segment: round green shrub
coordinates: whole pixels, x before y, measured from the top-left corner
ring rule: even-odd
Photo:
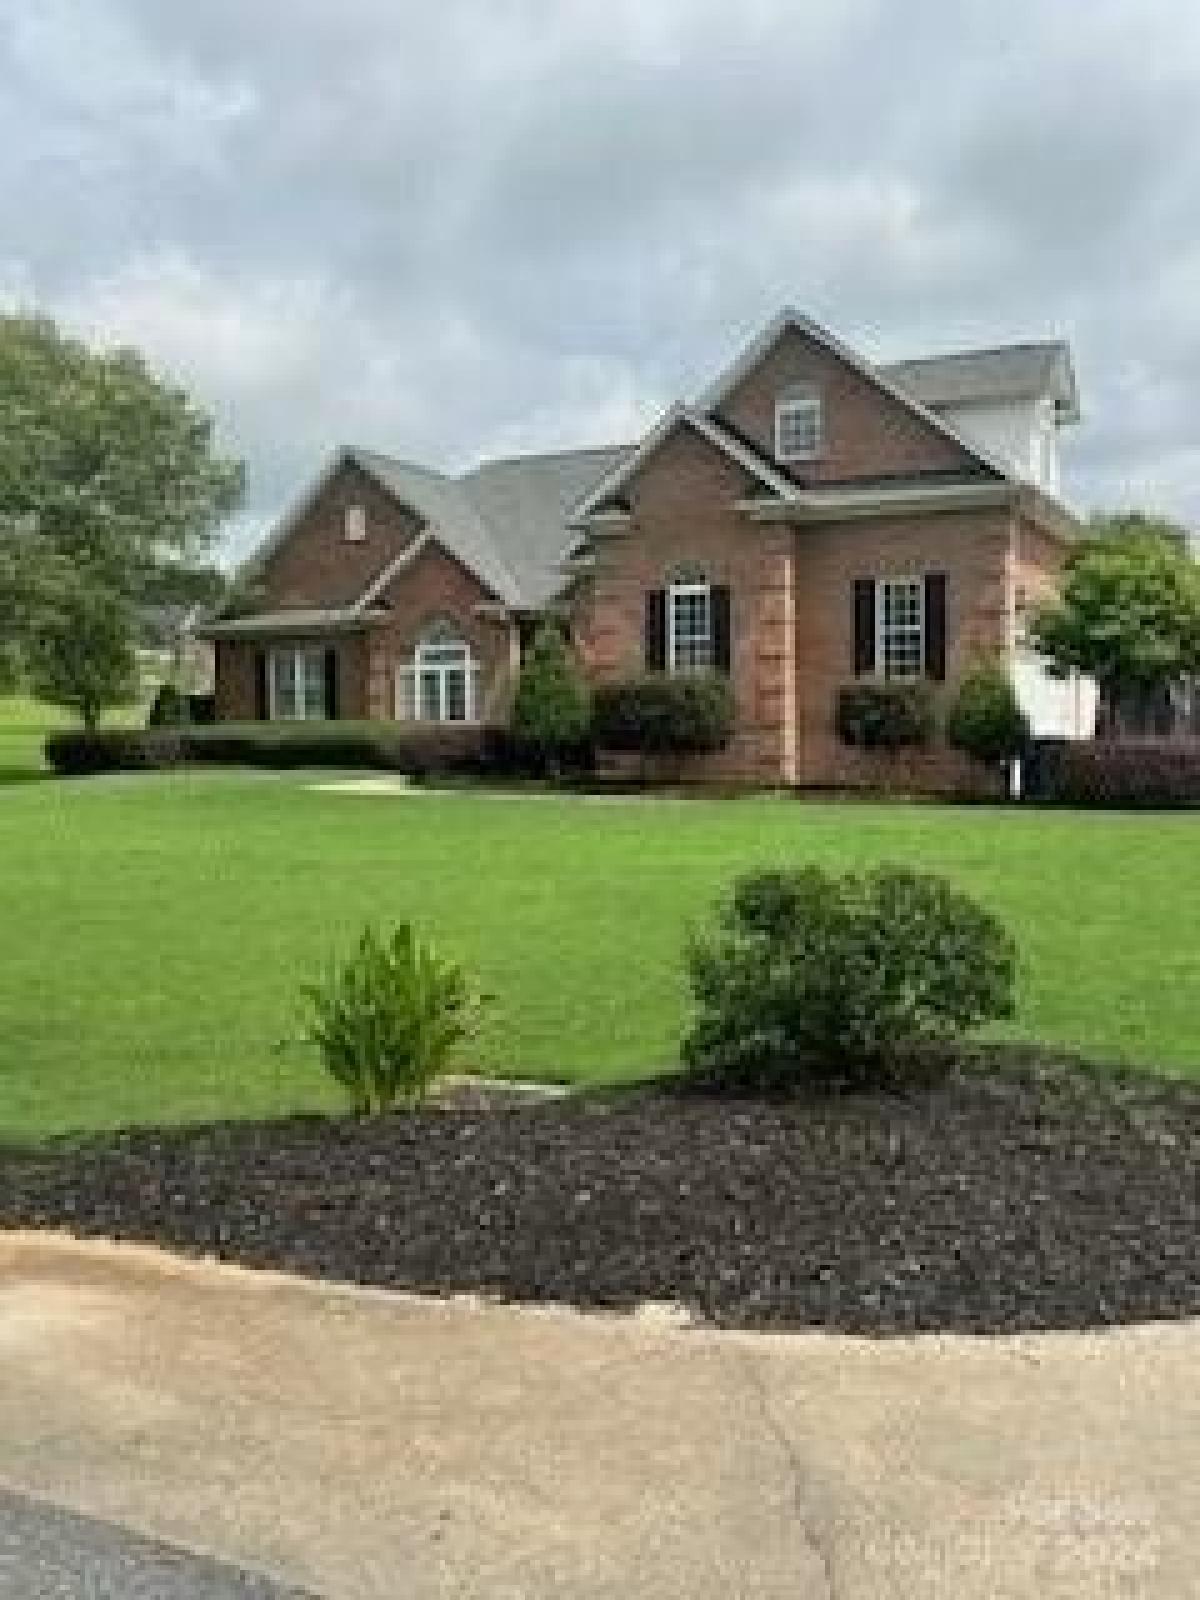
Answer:
[[[872,750],[894,751],[902,748],[923,746],[929,743],[935,731],[935,720],[929,688],[923,681],[911,682],[868,681],[844,686],[838,693],[835,721],[839,736],[846,745]]]
[[[588,737],[591,711],[588,693],[560,629],[550,623],[539,629],[520,674],[511,721],[511,734],[534,765],[550,769],[579,761]]]
[[[639,677],[598,685],[593,694],[592,737],[597,749],[639,753],[646,756],[704,754],[724,748],[733,730],[736,709],[728,678],[718,673],[679,674],[649,673]]]
[[[946,718],[945,730],[948,743],[982,764],[993,766],[1018,758],[1027,747],[1031,735],[1028,721],[1020,705],[1010,675],[1000,662],[979,661],[963,677]]]
[[[900,1080],[909,1069],[929,1070],[920,1047],[954,1039],[984,1022],[1012,1015],[1016,955],[1013,940],[991,914],[937,876],[886,866],[866,875],[832,875],[818,869],[754,872],[739,879],[720,909],[716,931],[692,938],[686,957],[696,1014],[682,1047],[683,1063],[697,1073],[731,1083],[802,1083],[859,1087]]]

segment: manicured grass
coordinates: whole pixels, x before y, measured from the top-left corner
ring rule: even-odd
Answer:
[[[66,711],[25,695],[0,696],[0,786],[37,779],[46,775],[43,753],[43,741],[49,732],[78,725],[77,721]],[[106,724],[120,725],[141,719],[144,713],[140,705],[111,711],[105,719]]]
[[[13,783],[40,776],[44,773],[42,744],[46,734],[56,728],[71,725],[66,713],[24,696],[0,697],[0,784]]]
[[[381,797],[315,792],[308,777],[204,772],[34,783],[0,791],[0,1134],[275,1112],[337,1104],[307,1053],[275,1046],[296,1031],[299,988],[330,952],[346,946],[364,919],[414,918],[445,950],[463,959],[495,999],[474,1059],[492,1072],[605,1082],[631,1078],[673,1063],[686,999],[679,955],[685,929],[741,867],[811,861],[842,868],[892,860],[943,870],[998,911],[1018,936],[1022,957],[1018,1034],[1077,1048],[1100,1061],[1127,1060],[1181,1073],[1200,1071],[1200,819],[761,799],[710,801],[585,799],[455,793]]]

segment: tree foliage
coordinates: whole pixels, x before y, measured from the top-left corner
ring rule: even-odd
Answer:
[[[1174,527],[1135,513],[1120,517],[1093,519],[1091,536],[1076,546],[1067,564],[1061,594],[1032,617],[1030,635],[1034,645],[1064,672],[1076,669],[1095,678],[1109,703],[1118,704],[1126,693],[1153,690],[1200,671],[1200,569]]]
[[[580,747],[588,736],[591,700],[560,629],[550,622],[539,629],[520,674],[511,723],[513,734],[545,763],[555,767]]]
[[[1030,727],[1017,696],[1010,674],[1001,662],[989,659],[976,662],[963,676],[947,715],[945,727],[947,742],[981,764],[995,766],[1018,758],[1029,743]]]
[[[47,602],[73,580],[101,587],[111,599],[96,608],[113,618],[118,600],[135,607],[149,597],[165,571],[201,565],[222,522],[239,504],[243,485],[242,466],[215,451],[212,420],[180,389],[155,376],[133,350],[95,351],[63,334],[47,319],[19,315],[0,318],[0,631],[11,639],[38,633]]]
[[[902,1076],[922,1046],[954,1039],[984,1022],[1012,1015],[1016,953],[1011,937],[988,911],[935,875],[886,866],[864,875],[833,875],[812,866],[795,871],[757,870],[741,876],[720,908],[717,928],[692,938],[686,955],[696,1014],[682,1047],[683,1061],[695,1072],[736,1084],[774,1083],[867,1085]]]
[[[36,633],[25,642],[23,657],[31,688],[44,699],[76,712],[88,730],[95,728],[105,708],[130,702],[136,695],[138,683],[137,661],[132,646],[132,619],[125,597],[95,582],[72,576],[57,589],[53,604],[43,608]]]

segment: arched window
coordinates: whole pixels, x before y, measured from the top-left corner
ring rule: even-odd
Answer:
[[[399,720],[438,723],[472,723],[478,720],[479,666],[471,651],[469,643],[450,623],[437,623],[427,630],[418,642],[411,664],[403,664],[398,671],[397,692],[397,715]]]

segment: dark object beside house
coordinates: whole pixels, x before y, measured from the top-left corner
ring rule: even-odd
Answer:
[[[1200,741],[1169,738],[1128,738],[1087,742],[1041,739],[1033,742],[1023,770],[1023,797],[1036,803],[1092,807],[1170,809],[1200,807]]]

